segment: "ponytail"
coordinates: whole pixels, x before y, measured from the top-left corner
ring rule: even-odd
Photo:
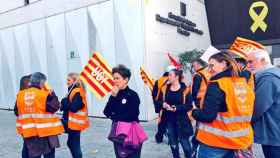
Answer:
[[[241,70],[240,70],[236,61],[226,52],[223,51],[217,54],[214,54],[214,55],[210,57],[210,59],[214,59],[218,61],[218,62],[222,62],[225,61],[228,69],[230,69],[232,73],[231,76],[234,77],[239,77],[239,74]]]

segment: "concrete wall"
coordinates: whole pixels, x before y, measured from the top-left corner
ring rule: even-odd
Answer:
[[[195,49],[206,49],[210,43],[210,39],[206,14],[205,8],[204,4],[199,1],[195,0],[181,0],[187,4],[187,14],[186,18],[192,21],[197,24],[197,28],[203,31],[205,33],[202,35],[198,35],[194,33],[187,37],[177,33],[177,28],[169,25],[160,23],[155,20],[155,14],[159,14],[164,17],[168,17],[168,13],[171,12],[177,15],[180,15],[180,0],[167,1],[165,0],[150,0],[148,4],[145,8],[145,22],[146,30],[145,28],[146,49],[147,59],[146,63],[151,73],[156,75],[156,78],[160,76],[168,64],[168,59],[166,55],[168,51],[175,56],[185,51]],[[160,71],[158,70],[160,66]]]
[[[42,0],[25,7],[4,13],[0,14],[0,20],[5,22],[0,22],[0,37],[1,77],[0,83],[1,94],[5,94],[5,98],[1,95],[0,102],[1,108],[13,108],[16,94],[19,88],[19,80],[21,76],[34,72],[39,71],[46,73],[48,77],[48,81],[61,99],[64,96],[67,88],[65,82],[67,73],[74,71],[81,72],[82,68],[87,62],[93,51],[99,51],[109,63],[112,66],[122,63],[131,68],[133,73],[133,77],[130,82],[131,87],[139,93],[143,100],[144,92],[142,87],[144,87],[139,75],[139,68],[143,63],[144,46],[143,7],[142,1],[118,0],[86,0],[62,0],[58,1],[54,0]],[[102,112],[107,99],[99,100],[93,96],[91,92],[87,92],[88,98],[90,115],[99,116],[103,116]],[[142,103],[140,119],[148,120],[147,110],[147,106]],[[70,52],[74,52],[74,57],[70,58]]]
[[[195,0],[183,0],[187,5],[187,14],[186,18],[192,21],[197,24],[197,29],[203,30],[204,34],[202,35],[198,35],[194,33],[187,37],[177,33],[177,28],[169,25],[160,23],[155,20],[155,15],[159,14],[164,17],[168,17],[168,13],[171,12],[177,15],[180,15],[180,0],[150,0],[145,6],[145,58],[145,65],[148,72],[156,79],[160,77],[163,73],[165,69],[169,64],[169,61],[167,57],[168,52],[172,54],[175,57],[187,50],[198,49],[205,49],[209,46],[210,42],[209,32],[208,27],[205,8],[204,4],[199,1]],[[148,112],[150,116],[154,117],[154,111],[150,107]],[[147,100],[148,104],[152,106],[152,100]],[[149,93],[147,92],[147,99]]]
[[[141,111],[140,118],[146,120],[154,118],[155,116],[149,90],[144,85],[139,74],[139,69],[142,64],[156,78],[160,75],[167,64],[166,52],[171,52],[176,55],[186,50],[197,48],[201,49],[206,48],[209,44],[209,37],[205,12],[203,3],[193,0],[188,0],[188,18],[197,23],[198,27],[203,30],[205,34],[201,36],[193,34],[189,37],[182,36],[177,33],[175,28],[156,22],[155,17],[156,12],[166,16],[170,10],[178,15],[179,11],[179,0],[151,0],[146,2],[138,0],[39,0],[27,6],[0,14],[0,73],[1,77],[0,82],[0,108],[13,108],[15,100],[15,96],[19,86],[19,79],[23,75],[38,71],[46,73],[48,77],[48,81],[61,99],[66,93],[66,86],[65,82],[67,73],[75,71],[80,72],[93,51],[99,51],[109,63],[112,67],[118,64],[124,64],[131,68],[133,75],[129,86],[137,92],[141,98]],[[98,101],[89,90],[87,94],[90,115],[97,116],[103,116],[102,112],[108,97]]]

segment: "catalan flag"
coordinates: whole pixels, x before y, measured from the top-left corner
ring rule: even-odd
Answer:
[[[251,52],[256,49],[265,49],[265,48],[262,44],[258,43],[258,42],[243,38],[239,37],[237,37],[230,48],[230,51],[243,58],[246,59],[250,53]]]
[[[98,52],[94,52],[93,55],[88,62],[89,63],[85,66],[80,75],[81,80],[86,84],[87,84],[89,88],[94,94],[98,99],[102,98],[108,94],[112,90],[113,86],[113,82],[112,69],[107,63],[102,56]]]
[[[143,67],[140,67],[140,73],[141,77],[144,82],[148,87],[152,92],[152,90],[154,85],[154,81],[150,76],[149,74],[148,76],[148,74],[144,69]]]

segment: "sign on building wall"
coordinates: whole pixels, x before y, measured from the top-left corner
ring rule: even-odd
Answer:
[[[234,0],[230,1],[220,0],[205,0],[208,22],[212,44],[217,47],[225,47],[229,44],[233,42],[236,37],[239,36],[250,39],[255,40],[267,45],[278,44],[280,43],[280,21],[279,17],[280,11],[280,1],[274,0]]]

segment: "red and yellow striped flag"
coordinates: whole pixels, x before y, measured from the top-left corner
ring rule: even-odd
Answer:
[[[93,55],[88,62],[88,63],[84,68],[80,75],[81,80],[88,85],[89,89],[93,92],[96,97],[100,99],[107,95],[112,90],[113,86],[113,82],[112,69],[107,63],[102,56],[98,52],[94,52]]]
[[[144,82],[148,87],[152,92],[153,87],[155,83],[154,81],[148,74],[141,65],[140,69],[140,73],[141,77]]]
[[[250,53],[251,52],[256,49],[265,49],[265,48],[262,44],[258,43],[258,42],[243,38],[239,37],[237,37],[230,48],[230,51],[243,58],[246,59]]]

